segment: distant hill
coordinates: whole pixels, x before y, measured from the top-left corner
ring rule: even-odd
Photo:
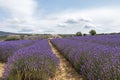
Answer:
[[[3,36],[16,34],[16,33],[7,32],[1,31],[0,32],[0,36]]]

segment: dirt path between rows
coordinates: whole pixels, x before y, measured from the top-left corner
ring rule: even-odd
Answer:
[[[2,76],[2,74],[4,70],[4,64],[2,63],[0,63],[0,79]]]
[[[58,70],[56,72],[54,79],[51,80],[83,80],[81,75],[77,73],[70,63],[64,58],[56,48],[52,45],[50,41],[49,42],[49,43],[54,54],[58,57],[60,61],[60,65]]]

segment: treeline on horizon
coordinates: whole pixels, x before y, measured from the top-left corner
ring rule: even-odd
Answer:
[[[0,34],[0,41],[4,41],[17,40],[38,40],[52,38],[64,38],[69,37],[82,36],[91,36],[104,35],[109,35],[120,34],[120,32],[116,33],[117,32],[111,33],[97,33],[96,30],[91,30],[90,29],[89,34],[83,33],[81,31],[77,32],[74,34],[17,34],[19,33],[15,34],[11,34],[2,36]]]

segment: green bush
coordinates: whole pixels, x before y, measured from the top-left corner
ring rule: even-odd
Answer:
[[[96,35],[96,31],[94,30],[90,30],[89,34],[90,33],[92,35]]]
[[[5,40],[6,41],[16,40],[20,40],[20,37],[16,36],[7,36]]]
[[[77,36],[82,36],[82,33],[81,32],[77,32],[76,35]]]
[[[84,33],[83,36],[87,36],[88,35]]]
[[[24,38],[24,35],[20,35],[20,37],[23,41]]]

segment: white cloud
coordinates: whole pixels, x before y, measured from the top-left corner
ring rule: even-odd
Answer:
[[[81,31],[86,33],[90,31],[89,30],[93,29],[98,30],[96,31],[100,33],[107,32],[116,32],[120,31],[120,11],[119,7],[105,7],[89,9],[80,10],[80,9],[67,10],[60,12],[52,14],[44,14],[41,12],[38,14],[35,13],[38,5],[36,1],[37,0],[0,0],[0,8],[4,9],[5,10],[9,13],[11,17],[1,22],[0,23],[0,29],[5,31],[5,30],[17,32],[22,31],[30,31],[34,33],[42,33],[46,32],[51,33],[51,32],[60,33],[76,33],[77,31]]]
[[[35,1],[33,0],[0,0],[0,7],[1,7],[7,10],[11,13],[12,13],[12,16],[20,18],[22,17],[23,18],[25,17],[29,17],[33,16],[36,5]]]
[[[47,15],[47,16],[46,20],[43,21],[47,22],[45,21],[50,21],[52,27],[51,28],[53,27],[56,31],[57,33],[59,30],[59,33],[74,33],[78,31],[87,32],[89,32],[90,29],[94,29],[97,30],[98,33],[114,32],[119,32],[120,30],[120,23],[119,25],[120,21],[120,11],[119,7],[115,8],[117,7],[110,8],[112,7],[104,7],[100,8],[89,9],[83,10],[70,10],[57,13],[51,15]],[[69,20],[72,20],[77,22],[76,24],[72,24],[64,23]],[[85,26],[89,26],[89,30],[88,28],[85,28]],[[45,24],[43,25],[47,26],[50,24]],[[51,20],[52,18],[52,22]]]
[[[35,28],[32,26],[35,26],[37,22],[35,21],[37,21],[35,16],[35,12],[37,5],[35,0],[0,0],[0,8],[6,10],[4,11],[8,12],[10,17],[5,19],[4,21],[0,22],[0,26],[5,28],[1,28],[4,29],[8,28],[9,31],[13,31],[16,32],[22,28]],[[16,30],[13,29],[13,30],[9,28],[12,28],[12,27],[16,29]]]

